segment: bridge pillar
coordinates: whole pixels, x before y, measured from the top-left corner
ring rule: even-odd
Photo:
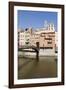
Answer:
[[[37,52],[36,55],[36,60],[39,61],[39,52]]]
[[[36,58],[38,62],[39,60],[39,42],[36,42],[36,45],[38,50],[36,54]]]

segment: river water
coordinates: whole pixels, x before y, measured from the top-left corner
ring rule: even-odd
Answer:
[[[27,57],[19,57],[18,60],[18,79],[26,79],[39,78],[48,78],[57,77],[57,56],[41,56],[43,57],[39,57],[39,61],[37,61],[35,57],[31,58]]]

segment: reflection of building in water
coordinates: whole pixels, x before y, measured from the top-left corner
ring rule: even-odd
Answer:
[[[38,42],[40,47],[43,48],[41,47],[45,48],[49,48],[54,49],[57,45],[57,32],[55,32],[54,24],[49,24],[47,27],[43,28],[41,28],[33,30],[32,28],[28,28],[24,30],[20,30],[19,32],[19,36],[18,34],[19,38],[18,36],[19,40],[18,38],[19,46],[25,45],[29,45],[33,46],[31,45],[36,46],[37,41]]]

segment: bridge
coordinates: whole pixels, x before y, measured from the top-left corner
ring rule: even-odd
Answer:
[[[27,52],[36,53],[36,60],[39,60],[39,44],[37,42],[36,46],[22,46],[18,48],[18,51]]]

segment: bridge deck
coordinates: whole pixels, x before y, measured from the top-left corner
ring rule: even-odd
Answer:
[[[32,52],[36,53],[36,59],[39,60],[39,48],[32,46],[23,46],[21,47],[17,50],[24,52]],[[32,50],[24,50],[26,49],[34,49]]]
[[[26,52],[30,51],[31,52],[35,52],[30,50],[25,50],[26,49],[32,49],[36,51],[37,52],[39,52],[39,48],[38,48],[34,46],[21,46],[23,47],[19,47],[19,48],[20,51],[24,51],[24,49]]]

